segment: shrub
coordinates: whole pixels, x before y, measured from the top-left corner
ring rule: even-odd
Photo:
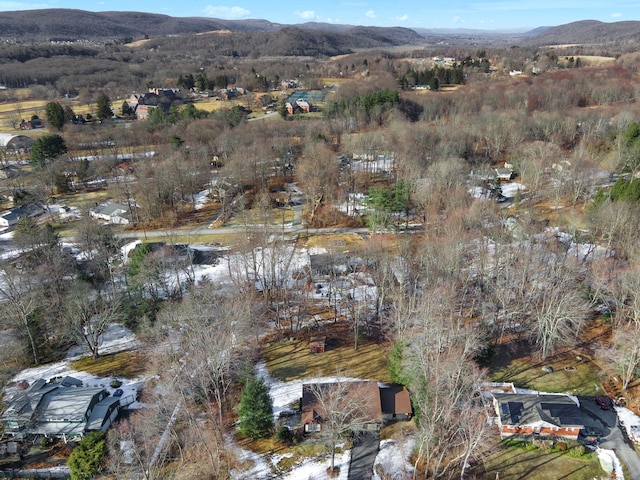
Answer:
[[[99,470],[107,451],[105,433],[101,431],[88,433],[73,451],[69,457],[67,463],[70,470],[70,480],[90,480]]]
[[[122,387],[122,381],[121,381],[117,379],[112,379],[110,383],[110,386],[113,388],[119,388],[121,385]]]
[[[286,444],[290,444],[292,442],[293,438],[293,434],[289,428],[285,427],[282,427],[278,428],[275,434],[275,439],[280,443]]]

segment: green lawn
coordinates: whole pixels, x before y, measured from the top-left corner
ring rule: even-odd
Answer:
[[[320,375],[332,376],[339,372],[344,376],[376,380],[386,382],[391,382],[388,370],[388,347],[373,343],[362,344],[356,352],[352,346],[328,347],[324,353],[310,354],[308,339],[304,341],[295,340],[268,344],[262,352],[271,376],[283,381],[290,381]]]
[[[531,361],[530,357],[512,359],[508,364],[492,368],[490,374],[492,381],[501,382],[511,382],[519,387],[528,388],[540,391],[554,393],[569,393],[577,395],[590,395],[602,390],[601,380],[601,371],[596,364],[585,358],[579,362],[574,355],[567,354],[562,356],[556,357],[544,362]],[[541,368],[546,365],[551,366],[554,371],[546,374]]]
[[[575,480],[592,480],[596,478],[603,478],[605,474],[601,468],[596,455],[592,453],[589,457],[573,458],[566,452],[545,452],[537,448],[528,449],[513,446],[501,448],[484,459],[484,467],[481,463],[476,469],[477,478],[481,480],[493,480],[497,478],[498,472],[500,480],[517,480],[521,479],[534,480],[560,479]]]

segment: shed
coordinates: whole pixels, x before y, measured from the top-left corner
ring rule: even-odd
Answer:
[[[313,353],[323,353],[325,350],[326,341],[326,337],[324,336],[315,336],[310,339],[310,352]]]

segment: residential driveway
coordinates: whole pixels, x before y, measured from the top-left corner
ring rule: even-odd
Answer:
[[[600,447],[606,449],[614,450],[619,460],[626,465],[631,479],[640,479],[640,458],[636,452],[624,429],[620,424],[617,416],[614,410],[602,410],[595,402],[593,396],[579,397],[586,427],[591,427],[596,428],[602,431],[603,435],[600,440]]]
[[[354,438],[348,476],[348,480],[370,480],[373,475],[373,467],[379,448],[379,432],[362,432]]]

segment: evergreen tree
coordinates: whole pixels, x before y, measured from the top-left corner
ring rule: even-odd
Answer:
[[[54,134],[50,134],[36,139],[30,154],[30,161],[34,168],[42,168],[49,160],[54,159],[67,152],[66,144],[64,140],[60,135]]]
[[[96,114],[98,118],[102,120],[107,119],[112,117],[113,113],[111,106],[111,101],[108,95],[103,93],[98,96],[96,102],[97,113]]]
[[[45,114],[47,122],[51,127],[60,130],[63,128],[65,121],[65,116],[63,107],[57,102],[47,102],[45,109]]]
[[[67,463],[70,470],[70,480],[88,480],[93,478],[94,474],[98,472],[100,467],[107,452],[105,433],[101,431],[98,431],[87,434],[73,451],[69,457]]]
[[[239,431],[244,435],[253,440],[266,437],[270,435],[273,427],[273,403],[272,399],[269,395],[269,389],[262,378],[251,377],[245,386],[242,395],[239,412]]]
[[[75,113],[72,108],[68,105],[64,107],[64,123],[68,123],[72,122],[75,117]]]
[[[129,116],[133,114],[134,113],[134,109],[130,106],[128,102],[125,100],[122,105],[121,110],[121,114],[124,116]]]

